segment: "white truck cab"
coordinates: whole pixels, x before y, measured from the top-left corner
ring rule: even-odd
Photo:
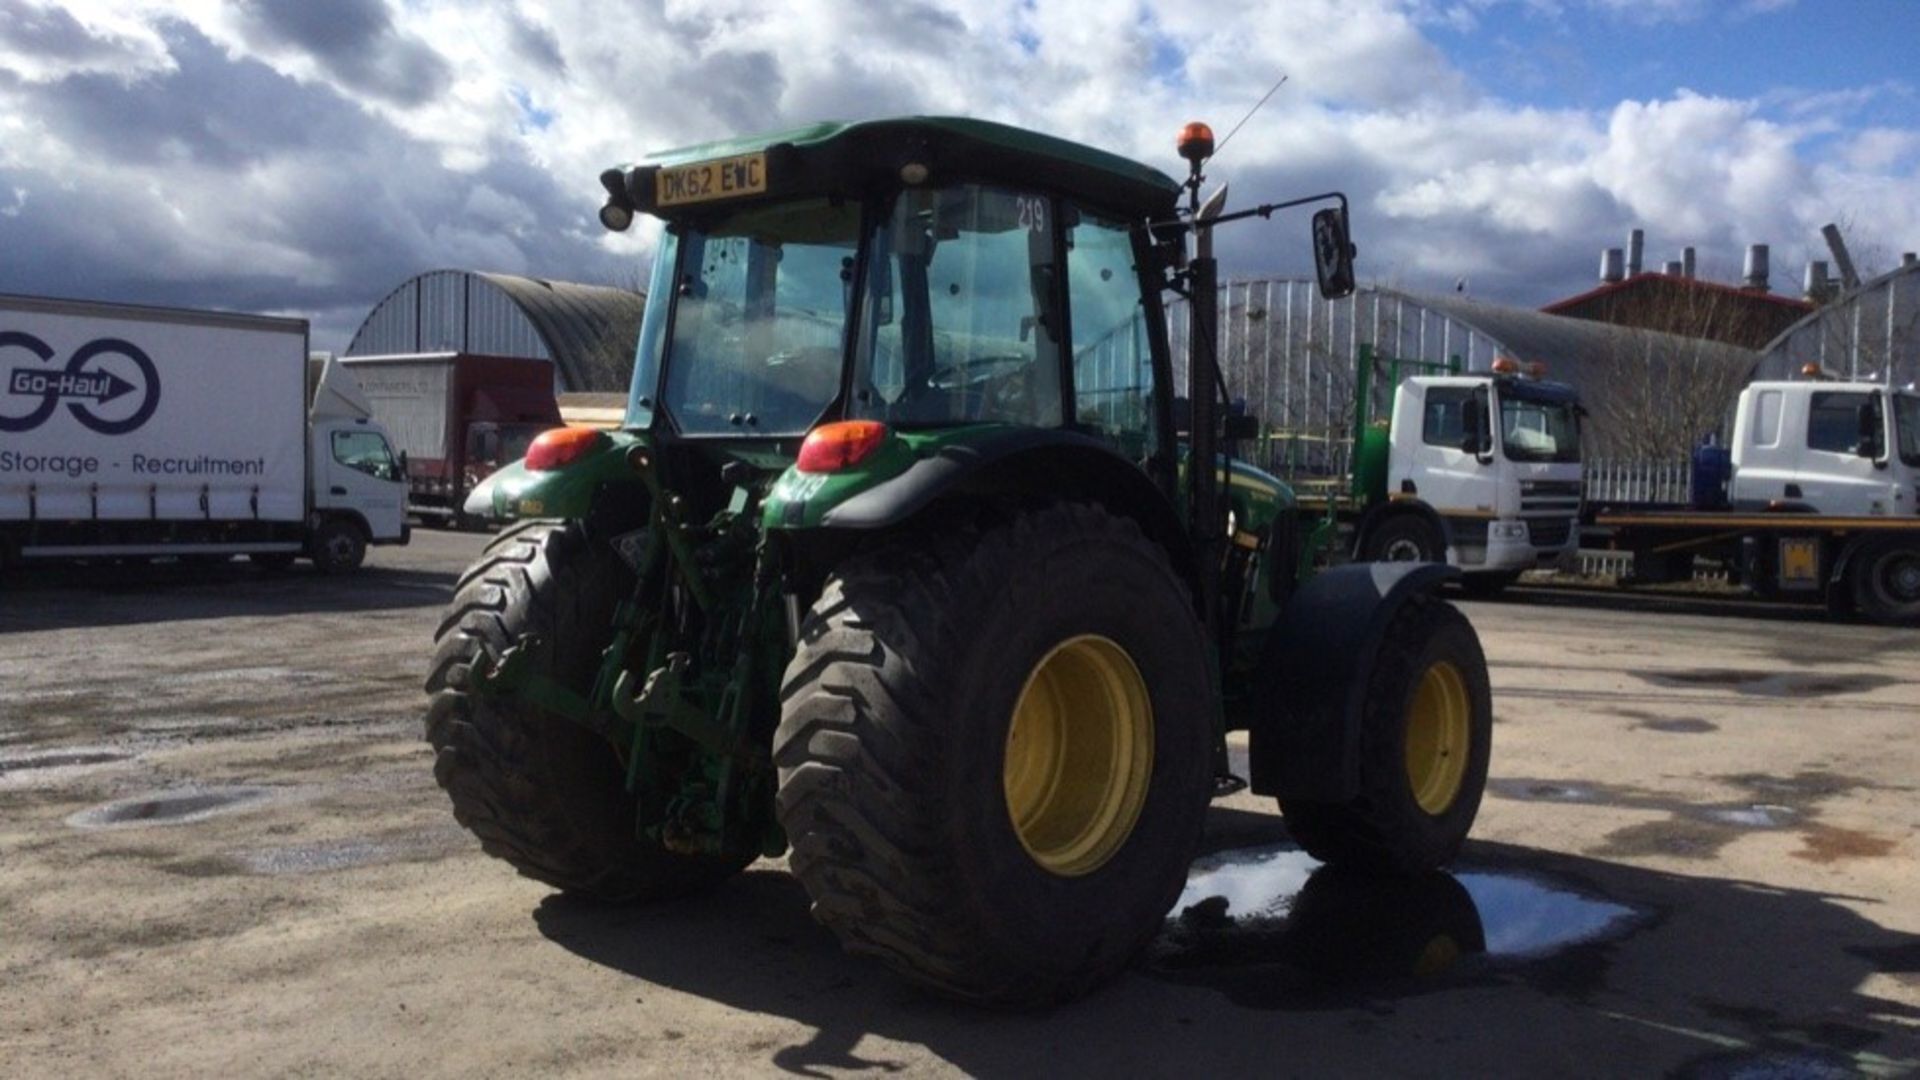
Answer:
[[[1571,386],[1519,376],[1517,364],[1505,360],[1491,374],[1411,377],[1396,388],[1385,490],[1390,503],[1421,503],[1444,524],[1446,561],[1467,571],[1469,585],[1495,590],[1525,570],[1556,565],[1576,550],[1582,487],[1579,400]],[[1376,556],[1390,559],[1409,556],[1376,545]]]
[[[1920,393],[1872,383],[1821,381],[1751,383],[1739,397],[1735,419],[1729,499],[1735,508],[1794,511],[1841,517],[1910,516],[1920,513]]]
[[[388,431],[372,418],[372,408],[351,372],[333,357],[322,354],[309,359],[317,373],[309,416],[309,525],[311,532],[307,547],[317,562],[357,567],[367,544],[407,543],[410,533],[406,511],[406,464],[404,454],[395,456]],[[332,522],[357,523],[365,528],[330,528]]]

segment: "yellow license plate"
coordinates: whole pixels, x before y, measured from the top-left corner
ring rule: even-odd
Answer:
[[[1816,583],[1819,579],[1820,548],[1818,540],[1810,538],[1786,538],[1779,541],[1779,580],[1784,585]]]
[[[656,174],[656,207],[668,207],[763,193],[767,190],[768,179],[764,152],[664,168]]]

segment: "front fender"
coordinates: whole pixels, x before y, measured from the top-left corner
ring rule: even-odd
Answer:
[[[1361,716],[1373,664],[1393,617],[1406,602],[1460,576],[1459,569],[1442,564],[1395,562],[1342,565],[1319,573],[1294,594],[1269,640],[1258,683],[1259,709],[1250,726],[1250,780],[1254,792],[1298,801],[1343,802],[1358,794]]]

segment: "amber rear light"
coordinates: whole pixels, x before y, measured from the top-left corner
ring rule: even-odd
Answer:
[[[607,438],[599,429],[586,427],[561,427],[543,432],[532,441],[525,456],[525,467],[531,471],[549,471],[561,468],[581,458],[604,442]]]
[[[870,420],[850,420],[824,424],[810,432],[802,443],[795,466],[803,473],[831,473],[854,466],[869,456],[886,439],[887,429],[883,423]]]

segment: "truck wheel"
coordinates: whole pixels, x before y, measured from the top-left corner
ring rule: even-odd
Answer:
[[[308,540],[308,555],[321,574],[332,575],[352,572],[363,564],[368,540],[356,525],[342,519],[328,519],[319,525]]]
[[[509,647],[525,641],[533,672],[582,694],[588,693],[613,630],[614,607],[632,593],[633,575],[608,547],[590,544],[576,523],[529,521],[498,535],[460,579],[453,602],[439,627],[427,689],[426,739],[435,748],[435,778],[451,798],[456,819],[479,838],[484,852],[512,864],[522,874],[567,891],[610,901],[650,900],[685,894],[715,884],[752,862],[753,853],[723,857],[672,853],[638,835],[637,809],[613,746],[591,732],[520,697],[472,694],[469,684],[472,663],[482,654],[496,660]]]
[[[1454,607],[1430,596],[1411,599],[1392,621],[1372,665],[1361,717],[1359,793],[1346,803],[1281,801],[1288,829],[1306,852],[1327,863],[1373,872],[1418,873],[1443,866],[1457,854],[1477,813],[1487,777],[1492,723],[1491,698],[1484,655],[1470,623]]]
[[[1920,623],[1920,543],[1902,539],[1888,539],[1870,544],[1852,558],[1848,575],[1855,609],[1877,623],[1900,625]]]
[[[813,900],[813,912],[851,952],[876,956],[910,978],[949,995],[996,1004],[1034,1004],[1071,998],[1119,971],[1153,935],[1182,888],[1210,794],[1207,652],[1187,591],[1161,551],[1130,522],[1088,505],[1037,510],[986,532],[919,536],[854,557],[837,570],[802,626],[800,646],[787,671],[775,748],[779,817],[792,844],[791,867]]]
[[[1375,562],[1405,561],[1437,563],[1445,561],[1445,545],[1435,529],[1424,519],[1407,514],[1401,514],[1379,523],[1370,533],[1360,561]]]
[[[1518,580],[1521,575],[1521,571],[1501,571],[1495,572],[1469,573],[1462,576],[1459,583],[1462,589],[1470,596],[1478,598],[1488,598],[1496,596]]]

